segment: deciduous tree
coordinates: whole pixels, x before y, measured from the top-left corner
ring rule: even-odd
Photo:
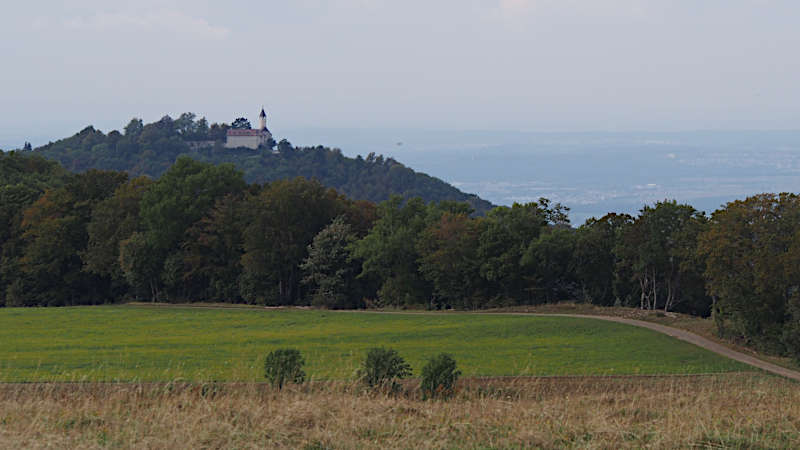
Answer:
[[[359,266],[352,261],[350,247],[356,238],[349,225],[345,221],[343,216],[339,216],[314,237],[312,244],[308,246],[308,255],[300,266],[305,275],[302,282],[311,287],[312,305],[333,309],[350,308],[357,306],[357,298],[353,298],[353,294],[359,291],[353,287]]]

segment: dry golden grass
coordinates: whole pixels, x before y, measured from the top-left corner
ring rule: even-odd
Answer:
[[[798,384],[770,376],[754,374],[731,375],[668,377],[513,379],[469,379],[461,382],[456,397],[448,401],[424,401],[417,396],[413,380],[406,385],[407,392],[396,396],[365,392],[355,384],[335,382],[317,383],[276,391],[264,384],[0,384],[0,447],[7,448],[408,448],[679,448],[694,446],[705,448],[797,448],[800,444],[800,390]]]

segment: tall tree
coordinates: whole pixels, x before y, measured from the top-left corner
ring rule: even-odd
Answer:
[[[137,177],[118,187],[111,197],[101,201],[93,207],[91,221],[87,224],[88,240],[87,249],[80,254],[84,264],[84,270],[98,275],[111,277],[116,280],[124,280],[123,273],[119,263],[119,253],[120,243],[129,238],[137,231],[141,231],[140,216],[140,203],[143,196],[153,183],[149,177]]]
[[[144,296],[153,301],[159,301],[161,290],[161,274],[163,270],[163,264],[162,255],[152,241],[150,236],[142,232],[136,232],[127,239],[120,242],[119,257],[119,263],[123,274],[127,282],[132,288],[131,294],[136,298]]]
[[[577,231],[574,254],[575,271],[579,287],[579,299],[598,305],[609,306],[614,305],[618,299],[620,304],[628,304],[630,300],[630,276],[619,272],[620,265],[614,250],[620,238],[622,230],[633,222],[633,217],[625,214],[610,213],[599,219],[590,218]]]
[[[432,288],[429,282],[422,277],[417,268],[417,262],[420,256],[416,246],[417,239],[430,222],[430,211],[424,202],[417,197],[405,202],[398,196],[394,196],[378,205],[378,219],[368,234],[354,245],[353,256],[363,261],[361,277],[376,277],[382,281],[378,294],[380,303],[387,306],[427,305],[431,296]]]
[[[487,294],[485,282],[480,275],[480,261],[477,254],[481,229],[483,222],[479,219],[471,219],[467,214],[461,213],[454,214],[447,212],[437,221],[426,228],[417,242],[417,249],[420,253],[419,270],[425,278],[433,284],[434,289],[433,306],[475,309],[484,306]]]
[[[181,157],[175,163],[162,177],[147,190],[142,199],[141,216],[145,228],[152,236],[157,247],[167,251],[177,248],[186,230],[195,222],[205,215],[217,199],[228,194],[242,192],[246,186],[241,173],[228,164],[216,166],[195,161],[187,157]]]
[[[6,303],[6,291],[12,283],[16,282],[18,292],[25,292],[22,281],[23,275],[20,271],[20,261],[24,248],[24,241],[22,237],[22,228],[23,212],[32,204],[48,189],[56,189],[63,186],[72,176],[56,162],[46,160],[40,156],[14,152],[0,153],[0,178],[4,184],[0,185],[0,307]]]
[[[798,293],[800,289],[800,234],[800,196],[785,194],[763,194],[730,203],[713,214],[708,229],[700,236],[698,250],[705,260],[705,276],[708,292],[715,298],[713,315],[720,335],[741,339],[762,349],[778,352],[788,350],[796,352],[795,325],[800,319],[796,309]]]
[[[653,207],[645,206],[635,221],[624,229],[619,243],[615,250],[619,258],[620,270],[629,271],[639,288],[640,308],[671,310],[686,299],[685,294],[689,291],[683,284],[685,280],[698,278],[697,267],[689,249],[694,248],[698,234],[707,220],[704,215],[688,205],[680,204],[674,201],[657,202]]]
[[[481,262],[480,274],[493,286],[492,298],[494,302],[500,304],[510,304],[529,303],[533,301],[532,294],[527,288],[526,274],[520,263],[524,253],[532,242],[548,224],[548,212],[536,202],[524,204],[515,204],[510,207],[497,207],[488,213],[485,220],[486,224],[479,239],[478,257]]]
[[[291,180],[277,181],[267,186],[257,195],[251,197],[246,204],[250,215],[244,235],[242,295],[248,302],[275,304],[295,304],[301,297],[299,290],[301,277],[299,265],[306,256],[308,246],[320,231],[346,208],[347,200],[332,189],[327,189],[316,181],[298,178]]]
[[[358,264],[354,263],[350,255],[350,247],[356,239],[351,226],[346,223],[343,216],[339,216],[314,237],[312,244],[308,246],[308,255],[300,266],[305,275],[302,282],[312,288],[312,304],[316,306],[334,309],[352,308],[357,306],[358,298],[354,298],[353,294],[357,294],[358,290],[354,286],[358,268]]]
[[[576,235],[573,229],[566,227],[548,227],[535,239],[531,241],[521,258],[520,264],[526,272],[527,289],[531,294],[534,302],[553,302],[573,298],[576,290],[575,269],[573,259]]]
[[[219,199],[209,213],[189,228],[181,251],[183,267],[182,280],[189,286],[191,298],[202,301],[237,302],[241,299],[239,292],[239,277],[242,271],[243,237],[246,216],[241,195],[228,195]]]
[[[140,214],[147,241],[162,262],[162,279],[173,295],[178,297],[185,296],[187,287],[183,282],[180,248],[189,227],[206,215],[216,201],[226,195],[243,192],[246,186],[242,174],[229,164],[214,166],[210,164],[197,162],[187,157],[180,157],[170,169],[146,191],[142,198]]]
[[[126,181],[127,175],[123,173],[90,170],[73,178],[64,187],[48,191],[24,212],[22,224],[24,248],[19,267],[22,275],[14,290],[15,295],[8,299],[10,303],[26,305],[57,305],[102,302],[109,293],[107,280],[91,276],[82,271],[82,264],[79,254],[85,249],[88,240],[87,225],[90,220],[92,207],[111,194],[118,185]]]

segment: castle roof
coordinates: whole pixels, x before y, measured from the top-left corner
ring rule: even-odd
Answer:
[[[260,136],[269,131],[265,129],[261,130],[257,129],[228,129],[226,134],[229,136]]]
[[[265,118],[266,116],[263,106],[262,109],[259,115],[260,118]]]

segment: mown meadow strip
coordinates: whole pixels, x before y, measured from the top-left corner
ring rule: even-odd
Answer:
[[[163,381],[176,380],[261,381],[263,356],[274,348],[289,347],[300,349],[307,362],[306,371],[311,379],[351,379],[367,349],[378,346],[394,347],[412,366],[416,374],[428,358],[443,351],[453,355],[465,376],[521,376],[686,374],[750,371],[746,366],[660,334],[630,326],[587,319],[512,315],[438,314],[386,314],[278,309],[215,309],[184,307],[155,308],[143,306],[103,306],[64,308],[0,308],[0,381]]]

